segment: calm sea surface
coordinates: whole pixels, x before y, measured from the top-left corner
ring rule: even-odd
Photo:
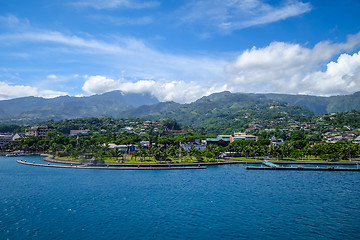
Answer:
[[[245,170],[244,165],[213,166],[205,170],[139,171],[133,170],[122,171],[112,170],[65,169],[49,168],[21,165],[15,161],[20,158],[0,157],[0,239],[360,239],[360,172],[282,171]],[[29,161],[42,162],[41,157],[21,157]]]

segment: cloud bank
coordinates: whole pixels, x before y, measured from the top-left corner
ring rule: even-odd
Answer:
[[[67,93],[58,91],[48,90],[41,90],[35,87],[22,85],[14,85],[4,82],[0,82],[0,100],[6,100],[8,99],[21,97],[30,96],[49,98],[53,98],[55,97],[67,95]]]
[[[225,91],[227,89],[226,85],[219,86],[215,85],[208,88],[202,86],[195,82],[173,81],[169,81],[164,79],[155,81],[156,80],[142,80],[133,82],[122,79],[115,80],[102,76],[97,75],[95,76],[88,76],[82,88],[87,94],[100,94],[115,90],[120,90],[124,92],[139,93],[147,92],[158,98],[161,101],[173,101],[183,103],[190,103],[202,96],[217,92]]]
[[[23,22],[11,15],[0,18],[0,23],[11,26],[16,25],[21,25],[20,30],[0,34],[0,41],[4,46],[18,50],[18,45],[32,43],[31,52],[21,52],[27,55],[29,60],[36,59],[41,54],[48,56],[54,53],[61,54],[64,59],[69,59],[80,62],[76,67],[80,67],[83,59],[92,64],[93,68],[84,72],[73,72],[69,75],[88,75],[83,82],[79,80],[78,89],[82,88],[84,94],[98,94],[114,90],[121,90],[125,92],[149,92],[162,101],[191,102],[205,95],[226,90],[234,92],[243,92],[266,93],[265,92],[323,95],[349,94],[360,90],[359,68],[360,64],[359,59],[360,33],[348,37],[345,42],[335,43],[328,41],[319,42],[315,46],[311,47],[294,43],[280,42],[272,42],[268,46],[261,48],[254,47],[244,51],[231,61],[223,54],[181,55],[158,50],[152,47],[147,46],[143,41],[132,38],[113,37],[99,39],[89,36],[72,35],[32,27],[27,21]],[[60,81],[64,76],[47,73],[46,81],[25,83],[9,84],[6,75],[1,76],[1,99],[5,99],[23,96],[37,96],[52,97],[66,94],[66,90],[62,91],[40,90],[44,89],[53,89],[53,85],[56,81]],[[252,6],[257,6],[258,1],[250,0],[241,4],[247,3]],[[117,77],[125,69],[127,75],[126,79]],[[301,4],[297,1],[292,1],[293,4]]]
[[[360,81],[356,74],[360,65],[358,54],[350,55],[342,52],[352,50],[360,45],[360,33],[349,37],[345,43],[339,43],[321,42],[317,44],[312,48],[307,48],[298,44],[294,44],[281,42],[273,42],[269,46],[262,48],[253,47],[252,49],[244,51],[236,60],[226,66],[225,70],[227,75],[226,80],[231,91],[240,92],[265,92],[304,94],[324,95],[345,94],[360,90]],[[330,61],[333,57],[340,54],[336,62]],[[325,71],[319,70],[326,67]]]
[[[192,81],[173,81],[165,79],[142,80],[133,82],[122,79],[115,80],[102,76],[88,76],[82,88],[87,94],[99,94],[114,90],[121,90],[125,92],[149,92],[155,96],[161,101],[191,102],[205,95],[226,90],[234,92],[265,93],[285,93],[319,95],[327,96],[341,94],[349,94],[360,90],[360,52],[351,54],[343,52],[350,51],[360,46],[360,33],[348,37],[347,41],[343,43],[320,42],[311,49],[297,44],[281,42],[274,42],[263,48],[254,47],[241,53],[234,61],[229,63],[224,67],[223,76],[219,81],[209,86],[205,86],[198,82]],[[334,61],[330,60],[335,57]]]

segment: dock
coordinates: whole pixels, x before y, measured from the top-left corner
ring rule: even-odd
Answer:
[[[264,161],[264,162],[261,163],[267,167],[272,168],[277,168],[280,166],[278,165],[268,161]]]
[[[169,165],[165,167],[166,166],[154,166],[146,167],[139,165],[136,167],[122,167],[102,166],[81,165],[60,165],[42,164],[38,164],[34,162],[29,162],[21,160],[17,160],[18,163],[31,166],[48,167],[57,168],[61,168],[82,169],[93,169],[114,170],[176,170],[197,169],[206,169],[206,167],[204,166],[173,166]]]
[[[307,171],[360,171],[360,169],[358,168],[340,168],[332,166],[324,167],[305,167],[301,166],[295,167],[288,167],[280,166],[276,164],[266,161],[264,162],[262,162],[262,166],[246,166],[246,169],[249,170],[288,170]]]

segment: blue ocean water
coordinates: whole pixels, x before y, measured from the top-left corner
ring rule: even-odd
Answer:
[[[133,170],[119,171],[115,170],[63,169],[28,166],[15,163],[18,158],[0,157],[0,239],[360,239],[360,172],[284,171],[245,170],[244,165],[213,166],[205,170],[139,171]],[[41,164],[41,156],[21,158]]]

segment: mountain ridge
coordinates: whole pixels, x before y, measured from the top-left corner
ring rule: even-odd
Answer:
[[[0,101],[0,121],[4,123],[14,121],[18,123],[32,123],[44,121],[51,119],[57,120],[69,118],[89,117],[103,115],[109,115],[114,116],[118,112],[124,111],[144,105],[149,105],[159,103],[158,99],[147,93],[135,94],[137,93],[124,93],[120,91],[114,91],[98,95],[94,95],[87,97],[78,97],[62,96],[48,99],[39,97],[25,97]]]
[[[101,116],[108,116],[124,118],[133,117],[139,117],[152,119],[161,118],[171,118],[180,120],[184,123],[191,125],[200,120],[205,121],[208,116],[227,117],[236,112],[248,108],[256,108],[255,106],[265,106],[274,103],[279,106],[285,107],[286,105],[294,110],[294,105],[304,107],[316,114],[320,114],[356,110],[360,110],[360,92],[348,95],[343,95],[326,97],[307,95],[275,94],[273,93],[232,93],[228,91],[221,92],[202,97],[191,103],[183,104],[172,102],[161,102],[155,97],[149,93],[125,93],[121,91],[113,91],[102,94],[85,97],[78,97],[64,96],[48,99],[37,97],[25,97],[0,101],[0,123],[7,123],[28,124],[42,122],[51,119],[58,120],[68,118],[75,118]],[[308,114],[304,108],[298,109],[298,110]]]

